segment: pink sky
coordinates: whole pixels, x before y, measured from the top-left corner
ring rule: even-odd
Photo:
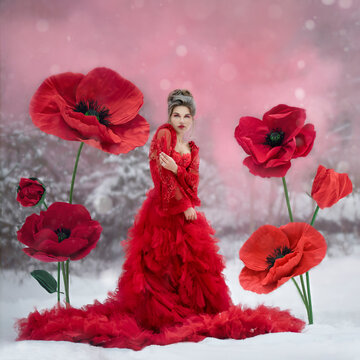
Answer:
[[[195,137],[204,158],[216,161],[230,186],[230,172],[236,169],[245,176],[248,171],[241,163],[245,155],[234,139],[233,132],[241,116],[262,117],[263,113],[281,102],[307,109],[308,121],[314,124],[317,131],[317,138],[314,149],[308,158],[296,160],[291,170],[306,176],[316,170],[319,158],[323,162],[332,149],[345,146],[349,149],[358,145],[360,131],[358,117],[359,74],[360,2],[353,0],[290,0],[286,1],[250,0],[106,0],[102,1],[86,0],[2,0],[0,4],[1,56],[0,101],[2,122],[15,121],[18,114],[26,112],[31,96],[43,80],[50,75],[67,71],[86,73],[94,67],[105,66],[113,69],[136,84],[143,92],[145,101],[142,111],[153,129],[167,120],[166,98],[170,89],[187,87],[194,94],[198,109]],[[347,157],[351,169],[353,160]],[[345,125],[345,134],[341,127]]]

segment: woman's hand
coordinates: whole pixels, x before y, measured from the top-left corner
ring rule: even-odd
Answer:
[[[197,218],[196,212],[194,208],[192,207],[188,208],[188,209],[184,211],[184,213],[186,220],[196,220]]]
[[[176,174],[177,174],[177,171],[178,167],[174,159],[163,152],[161,152],[159,156],[160,164],[166,169],[171,171]]]

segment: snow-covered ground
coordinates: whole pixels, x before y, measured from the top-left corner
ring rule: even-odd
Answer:
[[[120,359],[209,359],[244,359],[248,360],[257,359],[275,360],[282,359],[297,359],[356,360],[360,358],[360,249],[350,256],[325,259],[319,266],[311,271],[311,278],[315,325],[307,326],[302,334],[287,333],[267,334],[244,340],[223,340],[208,338],[199,343],[181,343],[165,346],[150,346],[138,352],[126,349],[105,349],[88,345],[63,342],[28,341],[15,342],[16,333],[13,327],[15,319],[26,316],[36,305],[38,309],[54,306],[56,300],[54,295],[48,295],[31,277],[19,284],[16,276],[10,272],[2,272],[0,276],[1,299],[0,304],[0,360],[32,360],[73,358],[77,360]],[[253,307],[261,303],[272,306],[278,306],[283,309],[290,309],[295,316],[305,319],[304,307],[292,282],[287,283],[273,293],[266,295],[260,295],[242,290],[238,282],[238,275],[242,266],[237,259],[227,263],[226,275],[232,294],[234,302],[240,302]],[[97,279],[90,276],[79,277],[71,276],[71,299],[73,307],[92,302],[96,298],[103,301],[108,291],[114,289],[120,269],[104,270]]]

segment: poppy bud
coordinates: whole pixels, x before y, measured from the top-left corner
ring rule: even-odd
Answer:
[[[336,203],[341,199],[346,196],[352,192],[352,183],[347,174],[345,173],[337,173],[332,169],[328,169],[321,165],[319,165],[316,176],[315,176],[312,187],[311,195],[321,209],[328,207],[330,207]]]
[[[17,200],[22,206],[26,207],[30,207],[38,205],[40,201],[44,199],[46,190],[42,183],[36,178],[21,178],[20,182],[17,189]]]

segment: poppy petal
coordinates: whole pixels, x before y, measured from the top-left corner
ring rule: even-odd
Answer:
[[[286,163],[292,159],[295,148],[295,142],[291,141],[283,146],[272,147],[272,149],[269,145],[259,144],[249,144],[249,148],[252,153],[254,160],[254,162],[265,167],[275,167]]]
[[[238,125],[235,129],[235,133],[234,134],[237,141],[243,148],[246,153],[251,154],[247,146],[249,141],[255,144],[265,144],[266,136],[269,132],[269,130],[264,124],[262,120],[252,117],[241,117]]]
[[[339,188],[338,195],[339,199],[340,199],[352,193],[353,188],[352,183],[348,175],[346,174],[339,174],[338,180],[339,182]]]
[[[46,262],[62,262],[67,260],[68,258],[69,257],[60,256],[56,256],[42,252],[36,250],[31,248],[26,248],[22,249],[27,255],[41,261]]]
[[[285,142],[294,137],[299,133],[304,124],[306,118],[306,114],[304,109],[290,106],[283,104],[279,104],[264,114],[263,119],[264,124],[271,130],[279,129],[284,132],[284,142]]]
[[[314,197],[314,193],[315,194],[320,190],[321,184],[325,181],[326,175],[326,169],[324,166],[320,165],[319,164],[312,186],[311,196]]]
[[[121,153],[126,153],[130,151],[139,146],[143,146],[147,142],[149,135],[149,124],[142,116],[138,115],[132,120],[125,124],[117,126],[110,126],[111,131],[115,134],[117,138],[117,142],[111,143],[101,143],[93,139],[85,140],[83,141],[91,146],[95,147],[107,152],[117,155]]]
[[[349,195],[352,191],[352,183],[347,174],[345,173],[338,173],[331,169],[327,169],[323,166],[321,164],[318,168],[317,173],[314,179],[312,187],[311,195],[321,209],[332,206],[345,196]]]
[[[263,285],[266,285],[272,282],[277,282],[284,277],[288,277],[292,275],[294,269],[299,263],[302,257],[302,251],[296,251],[288,254],[282,258],[277,259],[274,264],[274,266],[270,268],[267,275],[262,282]]]
[[[259,294],[267,294],[275,290],[282,285],[294,276],[285,276],[276,281],[267,284],[263,284],[263,281],[266,276],[266,272],[260,272],[254,271],[244,267],[241,272],[239,276],[239,281],[241,286],[246,290],[252,291]]]
[[[37,246],[32,249],[56,256],[64,256],[69,257],[73,253],[78,251],[82,248],[86,246],[88,242],[86,239],[82,239],[70,237],[60,242],[52,239],[45,239],[37,243]]]
[[[263,177],[284,177],[291,166],[291,162],[289,161],[276,167],[268,167],[260,166],[254,162],[254,160],[250,155],[249,157],[245,158],[243,162],[244,165],[247,166],[252,174]]]
[[[286,237],[277,227],[270,225],[265,225],[257,229],[243,245],[240,251],[240,258],[248,268],[259,271],[267,269],[269,265],[267,261],[267,257],[271,255],[275,249],[286,247],[289,247],[289,243]]]
[[[46,242],[58,243],[58,238],[54,231],[45,227],[38,232],[34,235],[34,241],[31,247],[36,250],[43,250],[43,243]]]
[[[311,226],[312,225],[302,222],[293,222],[282,226],[279,228],[285,235],[288,239],[290,246],[291,250],[292,249],[298,248],[299,242],[302,237],[307,231]]]
[[[71,109],[64,109],[63,113],[63,117],[68,126],[77,131],[81,135],[81,139],[85,139],[89,138],[98,132],[99,126],[99,122],[95,116],[89,116],[85,115],[80,112],[76,112]]]
[[[136,115],[132,120],[121,126],[110,126],[110,128],[115,134],[121,138],[123,143],[122,145],[124,150],[128,148],[129,149],[133,149],[136,147],[143,146],[147,141],[149,137],[149,133],[150,127],[148,122],[140,115]]]
[[[314,125],[310,124],[306,124],[295,138],[296,144],[296,149],[294,153],[293,158],[302,157],[304,157],[308,155],[311,150],[313,146],[316,135],[316,131],[314,129]]]
[[[279,152],[280,152],[281,148],[282,147],[276,147],[272,148],[265,144],[254,144],[251,139],[246,138],[242,140],[245,145],[246,143],[247,149],[248,147],[249,154],[253,156],[255,161],[260,164],[265,162],[270,158],[274,156],[276,157]]]
[[[89,243],[88,239],[84,238],[74,237],[72,236],[62,241],[56,246],[51,247],[51,243],[50,246],[47,251],[45,247],[44,246],[44,250],[48,253],[52,253],[51,254],[64,256],[71,257],[71,255],[87,247]]]
[[[82,224],[76,227],[71,233],[72,237],[83,238],[87,239],[88,243],[90,244],[97,243],[98,240],[102,231],[102,228],[99,222],[95,221],[91,221],[84,224]]]
[[[112,134],[108,127],[104,125],[99,122],[96,116],[91,116],[85,115],[79,112],[69,111],[63,111],[64,119],[69,126],[77,131],[81,134],[81,139],[84,143],[86,140],[93,139],[101,143],[105,142],[112,142],[121,141],[116,136],[112,136]]]
[[[239,276],[239,281],[241,286],[246,290],[252,291],[259,294],[266,294],[276,289],[277,285],[276,283],[272,283],[265,285],[262,284],[263,279],[267,276],[267,271],[255,271],[250,269],[245,266],[242,270]]]
[[[90,213],[88,211],[83,205],[77,204],[71,204],[63,202],[56,202],[49,206],[49,207],[44,215],[43,227],[51,229],[55,231],[60,228],[65,228],[70,230],[74,228],[78,225],[86,221],[90,221],[91,219]]]
[[[294,276],[296,276],[305,273],[320,263],[326,255],[327,247],[326,241],[322,234],[309,224],[303,223],[290,223],[279,228],[285,233],[288,238],[292,248],[297,247],[298,249],[302,248],[302,258],[294,272]]]
[[[103,106],[109,109],[111,118],[110,119],[111,124],[116,125],[123,124],[131,120],[136,116],[143,103],[143,94],[134,84],[127,80],[111,69],[101,67],[99,68],[95,68],[86,75],[77,88],[76,97],[77,102],[84,100],[95,100],[101,106]]]
[[[86,256],[96,247],[97,243],[98,242],[94,242],[92,243],[76,252],[75,251],[72,255],[71,253],[70,259],[74,261],[79,260],[85,257]]]
[[[36,214],[32,214],[26,218],[25,222],[22,227],[18,232],[17,230],[17,237],[20,242],[27,246],[31,247],[34,242],[34,235],[36,234],[37,224],[40,220],[40,216]]]
[[[43,82],[32,97],[29,110],[33,123],[43,132],[57,136],[66,140],[74,141],[79,140],[79,134],[68,126],[64,121],[60,109],[66,105],[71,107],[75,106],[76,99],[75,95],[76,89],[78,85],[85,76],[81,74],[67,73],[63,73],[49,77]]]

